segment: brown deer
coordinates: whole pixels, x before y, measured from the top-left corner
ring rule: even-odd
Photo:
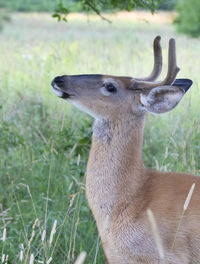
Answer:
[[[146,112],[157,113],[164,113],[174,108],[179,102],[193,82],[187,79],[175,79],[179,69],[176,64],[175,39],[170,39],[169,43],[168,66],[168,73],[163,81],[155,82],[161,71],[162,65],[162,54],[159,35],[154,41],[154,67],[150,76],[146,78],[121,77],[106,75],[66,75],[56,77],[52,82],[53,90],[57,96],[67,100],[95,118],[93,130],[92,144],[86,174],[86,192],[89,205],[96,220],[103,247],[108,263],[113,264],[141,264],[170,263],[191,264],[200,263],[200,179],[196,176],[182,173],[166,172],[160,172],[148,169],[144,165],[142,157],[143,132]],[[148,208],[152,209],[157,225],[159,234],[163,244],[164,258],[160,257],[147,213]],[[173,250],[171,248],[186,197],[193,183],[196,184],[189,206],[184,216]]]

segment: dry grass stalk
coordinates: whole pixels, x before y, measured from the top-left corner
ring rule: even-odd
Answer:
[[[183,209],[178,225],[177,230],[175,234],[171,249],[170,251],[172,252],[174,248],[176,239],[177,239],[178,231],[179,233],[180,228],[184,215],[184,214],[188,207],[193,193],[195,185],[195,183],[193,183],[187,196],[184,204]]]
[[[6,232],[7,234],[6,229],[5,227],[3,231],[2,241],[5,242],[6,238]]]
[[[5,264],[7,264],[8,260],[8,255],[6,255],[6,257],[5,262],[6,260]]]
[[[43,262],[45,261],[38,260],[37,262],[41,264],[45,263]]]
[[[190,202],[195,186],[195,183],[193,183],[188,194],[184,204],[184,208],[183,206],[184,211],[186,211]]]
[[[46,229],[44,229],[41,236],[41,241],[43,242],[45,240],[46,236]]]
[[[51,257],[47,260],[47,264],[50,264],[52,260],[52,257]]]
[[[75,194],[72,196],[72,200],[71,198],[70,203],[68,209],[66,213],[63,221],[59,229],[59,230],[54,246],[51,254],[51,258],[53,256],[55,249],[61,233],[63,227],[65,223],[70,210],[73,205],[75,198],[77,194]]]
[[[183,208],[183,209],[178,225],[176,232],[174,236],[174,239],[171,247],[170,252],[174,252],[173,251],[177,237],[180,230],[181,225],[185,212],[187,209],[189,205],[195,186],[195,183],[193,183],[186,198]],[[168,261],[165,263],[168,264]]]
[[[24,246],[22,243],[20,246],[21,249],[19,254],[19,258],[21,262],[23,261],[24,251]]]
[[[6,258],[6,255],[4,254],[2,254],[2,258],[1,261],[3,264]]]
[[[160,168],[158,160],[155,160],[156,165],[156,169],[159,170],[160,170]]]
[[[153,233],[155,240],[156,244],[159,254],[159,255],[161,259],[164,259],[164,253],[161,237],[160,237],[158,229],[155,218],[152,211],[149,209],[147,209],[147,215],[149,219]]]
[[[26,264],[28,259],[29,252],[30,250],[31,244],[35,235],[35,229],[38,223],[39,223],[39,219],[37,218],[34,223],[32,227],[32,231],[30,240],[28,242],[28,246],[26,255],[24,264]]]
[[[71,252],[73,245],[73,232],[75,235],[76,230],[75,229],[76,222],[75,224],[75,218],[74,216],[73,221],[71,225],[70,240],[68,249],[67,262],[71,262],[71,257],[73,262],[74,261],[73,250],[71,254]],[[68,213],[70,212],[70,208],[72,207],[74,199],[75,199],[76,195],[80,193],[77,193],[72,195],[72,200],[71,198],[70,204],[68,209]],[[76,200],[76,204],[74,206],[76,209],[78,206],[78,204],[80,196],[78,195],[78,199]],[[80,208],[80,206],[78,210],[77,216],[79,219]]]
[[[22,260],[23,262],[23,250],[20,250],[19,258],[21,262]]]
[[[78,216],[75,224],[74,233],[73,243],[72,254],[72,258],[74,261],[74,257],[75,253],[74,255],[75,249],[75,245],[76,239],[77,229],[79,221],[79,216]]]
[[[4,245],[3,243],[2,256],[1,261],[3,264],[6,260],[6,258],[8,258],[8,254],[7,256],[4,254],[3,253],[4,249]],[[5,242],[6,238],[6,232],[7,234],[6,228],[3,229],[2,242]]]
[[[29,264],[34,264],[34,254],[31,254]]]
[[[47,198],[46,202],[45,213],[45,223],[44,225],[46,229],[47,223],[47,215],[48,207],[49,195],[50,185],[51,177],[52,167],[52,163],[51,161],[49,168],[48,180],[47,193],[46,200]],[[52,152],[52,148],[54,145],[54,141],[52,141],[51,150],[51,154]]]
[[[87,254],[87,253],[83,251],[83,252],[80,253],[76,261],[75,260],[75,264],[83,264],[86,258]]]
[[[167,146],[165,150],[165,154],[164,158],[166,159],[168,156],[169,146]]]
[[[11,180],[10,175],[11,174],[7,173],[7,176],[9,180],[10,181],[13,188],[14,197],[16,202],[17,207],[21,220],[23,227],[24,232],[24,236],[27,242],[28,242],[28,240],[26,230],[24,221],[21,210],[19,204],[15,190],[13,181]]]
[[[56,232],[57,220],[55,220],[51,231],[50,238],[49,242],[51,246],[53,239],[53,237]]]
[[[81,158],[80,154],[78,154],[77,161],[77,166],[79,166],[80,162],[80,158]]]

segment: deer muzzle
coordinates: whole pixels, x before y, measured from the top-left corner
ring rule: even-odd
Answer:
[[[53,92],[59,97],[65,99],[67,99],[73,96],[74,95],[69,92],[68,91],[66,83],[67,83],[67,76],[58,76],[54,78],[51,84],[53,88]]]

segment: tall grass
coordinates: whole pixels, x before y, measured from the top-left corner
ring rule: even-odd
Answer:
[[[86,19],[75,19],[66,24],[58,24],[46,15],[32,15],[20,14],[13,16],[11,24],[7,24],[0,36],[0,92],[0,113],[1,117],[0,128],[0,234],[2,238],[6,227],[6,239],[0,241],[0,255],[8,258],[8,263],[67,263],[74,263],[81,251],[87,251],[86,263],[105,263],[95,223],[88,207],[85,195],[84,177],[91,137],[91,129],[92,119],[85,114],[80,112],[67,103],[57,98],[51,91],[50,83],[54,76],[64,74],[97,73],[106,73],[118,75],[143,76],[148,75],[152,67],[152,39],[159,34],[163,37],[163,50],[165,58],[164,70],[166,70],[167,41],[169,37],[174,36],[177,40],[178,63],[182,70],[179,76],[190,78],[194,81],[194,85],[176,109],[170,113],[159,116],[148,116],[144,142],[144,159],[147,166],[161,170],[186,171],[196,173],[200,172],[200,129],[199,106],[200,95],[199,82],[199,72],[200,66],[197,58],[200,51],[199,41],[175,34],[170,24],[149,24],[145,22],[134,23],[125,19],[120,21],[114,20],[110,26],[104,22],[97,20],[88,23]]]

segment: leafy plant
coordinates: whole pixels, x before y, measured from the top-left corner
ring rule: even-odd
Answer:
[[[179,32],[185,33],[191,36],[196,37],[200,36],[200,1],[198,0],[189,0],[191,1],[185,0],[180,0],[177,5],[176,7],[179,14],[178,18],[175,21],[175,23]]]
[[[51,16],[58,19],[58,21],[64,20],[63,21],[67,22],[67,20],[66,16],[68,15],[69,11],[69,9],[65,7],[64,6],[62,2],[60,1],[58,5],[58,7],[55,11],[55,13]]]
[[[0,31],[2,28],[4,20],[5,21],[10,21],[10,17],[8,13],[6,12],[4,11],[6,10],[0,10]]]
[[[160,0],[160,2],[158,6],[158,9],[165,10],[172,10],[174,9],[176,4],[177,4],[178,0]]]
[[[107,0],[109,1],[101,0],[80,0],[77,2],[79,2],[81,9],[88,12],[92,11],[98,15],[105,19],[101,14],[102,9],[103,10],[122,10],[131,11],[136,8],[144,8],[149,10],[153,13],[158,5],[159,1],[161,0],[145,0],[147,1],[139,0]],[[66,15],[71,11],[70,8],[66,8],[64,5],[62,0],[60,0],[58,7],[53,15],[53,17],[59,18],[58,19],[58,21],[62,20],[66,21]]]

